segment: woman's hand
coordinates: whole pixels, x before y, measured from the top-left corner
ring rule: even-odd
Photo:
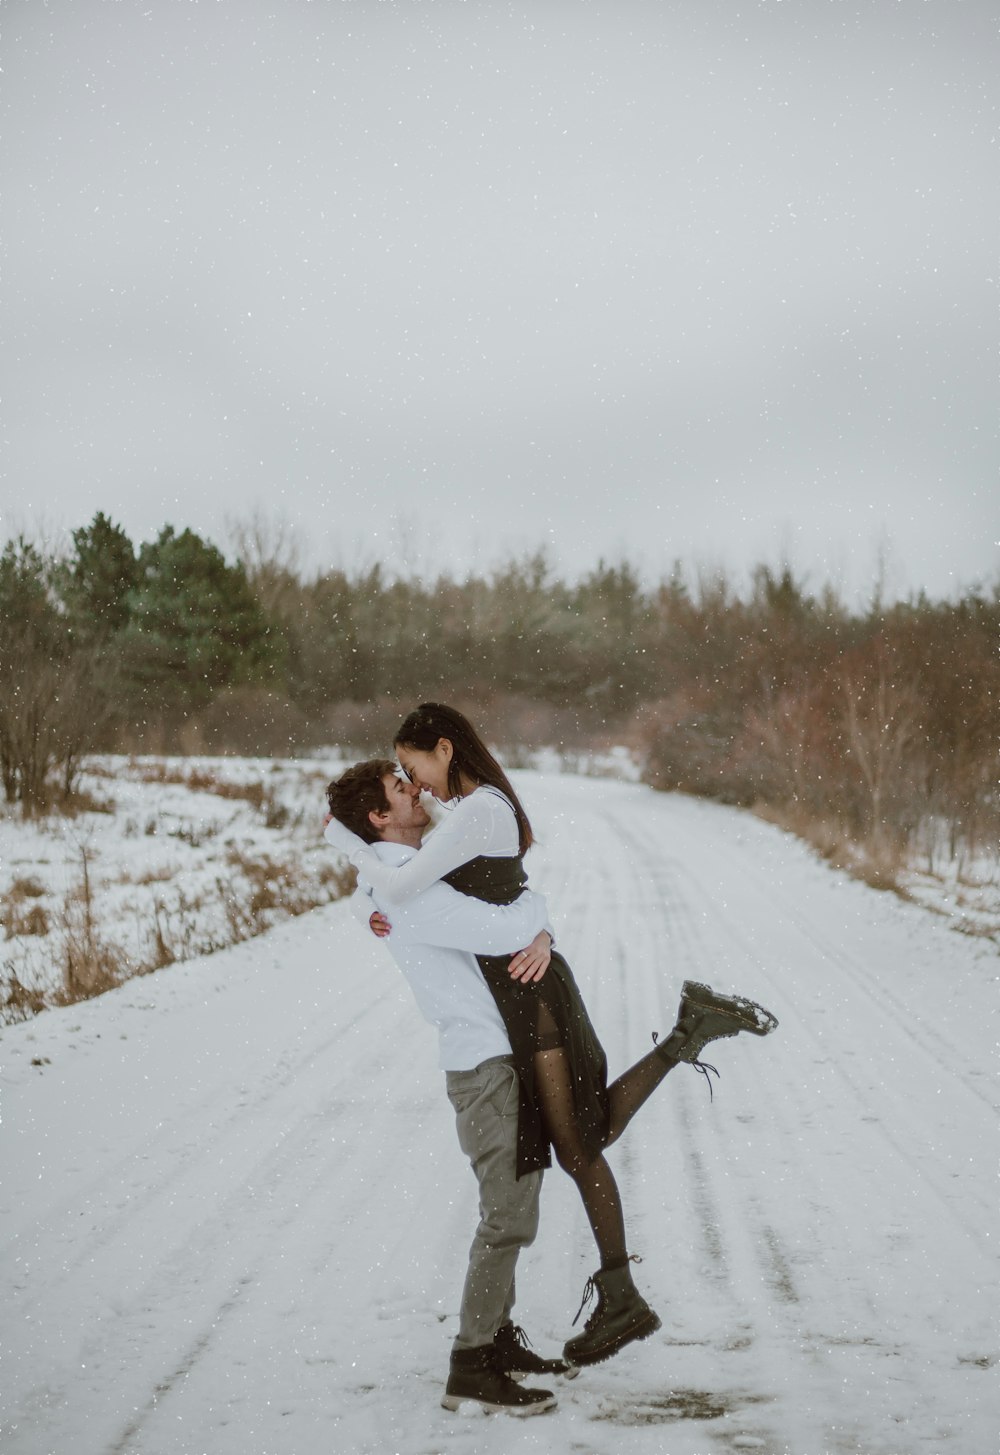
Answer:
[[[510,963],[509,970],[511,977],[524,983],[539,981],[545,974],[551,959],[551,939],[547,932],[543,930],[534,938],[529,946],[514,956]]]
[[[382,938],[387,937],[390,933],[391,929],[391,925],[384,915],[375,910],[370,917],[369,924],[372,931],[377,937]]]

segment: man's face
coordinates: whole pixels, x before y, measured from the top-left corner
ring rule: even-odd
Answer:
[[[419,801],[419,788],[394,774],[385,774],[382,780],[388,806],[387,812],[374,816],[372,822],[383,840],[416,846],[420,843],[422,832],[430,822],[430,816]]]

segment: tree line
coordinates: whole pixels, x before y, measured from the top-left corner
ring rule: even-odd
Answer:
[[[995,754],[998,724],[1000,585],[966,590],[958,600],[876,601],[851,609],[829,585],[814,593],[789,567],[759,566],[742,592],[721,573],[690,579],[681,568],[649,587],[627,562],[600,562],[577,582],[560,579],[543,551],[516,558],[469,578],[402,579],[373,564],[306,574],[287,550],[247,528],[232,559],[192,531],[165,526],[155,540],[137,545],[101,512],[59,553],[18,538],[0,554],[0,772],[6,797],[30,814],[71,792],[82,754],[95,750],[236,752],[286,755],[333,743],[381,751],[401,715],[420,699],[439,698],[467,708],[501,748],[627,744],[640,754],[649,782],[836,825],[857,839],[886,846],[911,843],[933,818],[957,842],[979,842],[996,827]]]

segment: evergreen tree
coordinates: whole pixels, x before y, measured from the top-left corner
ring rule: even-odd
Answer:
[[[36,769],[31,744],[38,691],[36,666],[52,657],[58,633],[58,619],[49,597],[46,564],[36,547],[22,538],[7,543],[0,555],[0,775],[8,801],[24,800],[25,794],[35,795],[48,763],[43,764],[41,773]]]
[[[69,789],[80,756],[93,730],[93,703],[90,696],[88,664],[74,657],[71,633],[52,589],[56,564],[23,538],[7,543],[0,555],[0,775],[7,800],[19,802],[26,814],[45,808],[52,791],[50,776],[55,766],[63,765],[63,788]]]
[[[207,703],[218,689],[226,685],[261,680],[273,668],[277,654],[277,638],[251,590],[242,565],[228,566],[219,550],[188,529],[179,534],[166,525],[155,542],[142,546],[138,563],[138,583],[127,599],[129,619],[121,638],[127,670],[145,706],[186,709]]]
[[[74,552],[63,571],[62,593],[78,634],[85,639],[106,640],[124,628],[128,623],[130,595],[139,584],[138,564],[133,544],[123,529],[113,524],[103,512],[98,512],[90,525],[73,531]]]

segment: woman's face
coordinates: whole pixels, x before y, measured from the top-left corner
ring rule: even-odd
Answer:
[[[452,757],[452,744],[443,737],[432,751],[424,751],[401,744],[396,744],[397,760],[408,778],[422,790],[428,791],[441,801],[446,801],[451,795],[448,785],[448,772]]]

